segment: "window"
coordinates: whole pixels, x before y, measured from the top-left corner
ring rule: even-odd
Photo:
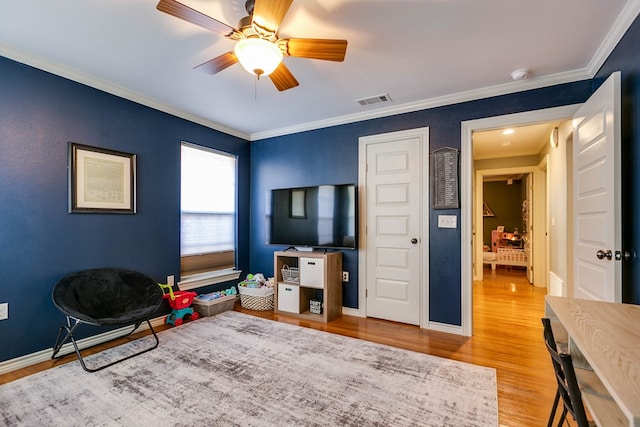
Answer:
[[[180,234],[181,274],[181,283],[190,281],[189,276],[199,275],[198,280],[206,273],[230,271],[235,269],[236,235],[236,157],[228,154],[182,142],[181,151],[181,230]],[[181,286],[181,290],[216,283],[210,280],[206,283],[200,283],[195,286]],[[210,278],[216,274],[207,274]]]

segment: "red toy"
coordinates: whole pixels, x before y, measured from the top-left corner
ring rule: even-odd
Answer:
[[[191,320],[196,320],[200,317],[198,313],[193,310],[190,306],[193,300],[198,295],[194,292],[188,291],[178,291],[174,292],[170,286],[166,285],[161,285],[163,292],[165,287],[169,289],[169,293],[164,295],[163,297],[168,300],[170,305],[173,310],[167,317],[165,323],[174,325],[175,326],[179,326],[183,324],[183,320],[185,316],[190,316]]]

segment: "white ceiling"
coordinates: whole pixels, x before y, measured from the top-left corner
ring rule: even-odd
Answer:
[[[193,67],[233,48],[234,41],[156,10],[157,0],[0,0],[0,54],[106,91],[249,140],[371,118],[592,77],[640,10],[639,0],[295,0],[279,30],[280,37],[317,38],[343,38],[349,40],[345,61],[341,63],[288,57],[284,61],[301,85],[284,92],[278,92],[267,77],[257,83],[238,63],[214,76],[195,71]],[[235,27],[245,13],[243,0],[184,0],[185,4]],[[388,93],[393,101],[363,107],[354,100]],[[512,82],[510,72],[522,68],[530,69],[530,77],[525,81]]]
[[[473,132],[473,159],[477,160],[497,158],[504,158],[520,156],[538,155],[549,141],[553,128],[560,124],[552,121],[548,123],[540,123],[508,128],[514,133],[504,134],[505,129],[499,129],[477,132]]]

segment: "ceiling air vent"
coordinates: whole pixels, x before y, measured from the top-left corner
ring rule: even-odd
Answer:
[[[378,103],[391,101],[391,97],[387,94],[382,94],[384,95],[378,95],[366,98],[364,98],[356,100],[360,105],[364,106]]]

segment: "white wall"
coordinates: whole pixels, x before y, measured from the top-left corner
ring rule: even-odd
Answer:
[[[571,121],[564,121],[559,126],[559,143],[557,148],[550,147],[547,151],[549,155],[548,171],[551,178],[549,188],[549,246],[550,250],[549,269],[553,273],[566,284],[570,283],[568,246],[569,238],[569,193],[569,171],[570,145],[572,130]],[[565,288],[563,297],[568,295]]]

